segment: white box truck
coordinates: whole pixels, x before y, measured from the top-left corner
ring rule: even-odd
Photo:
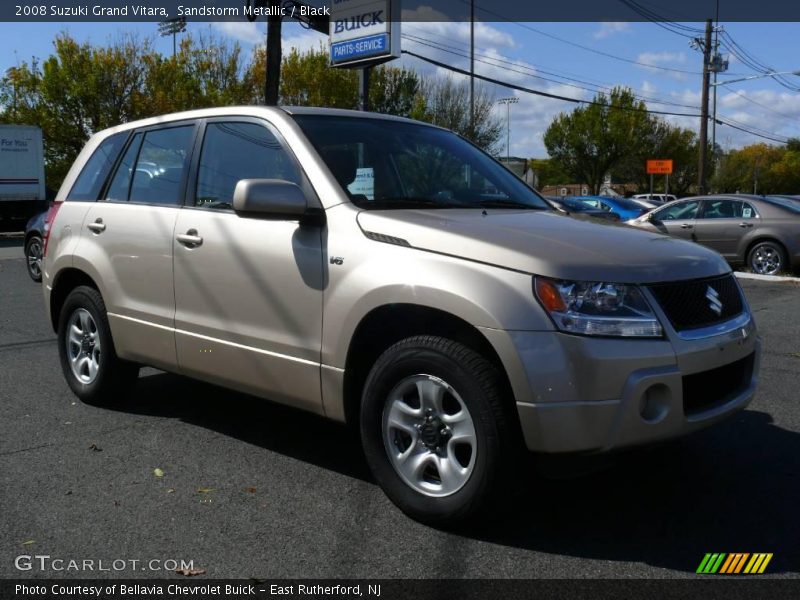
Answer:
[[[0,231],[11,231],[22,230],[29,218],[46,208],[46,196],[42,131],[39,127],[23,125],[0,125]]]

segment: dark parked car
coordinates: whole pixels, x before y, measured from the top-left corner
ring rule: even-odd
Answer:
[[[742,195],[733,194],[702,197],[692,197],[672,202],[629,222],[632,225],[658,231],[676,237],[694,241],[718,251],[731,265],[746,265],[755,273],[772,275],[782,271],[800,267],[800,202],[787,197]]]
[[[588,205],[573,198],[556,196],[546,196],[545,199],[557,210],[566,214],[579,214],[585,216],[614,221],[620,221],[620,216],[614,212],[609,212],[601,209],[593,208]]]
[[[24,247],[24,251],[26,259],[27,272],[32,279],[37,282],[41,282],[42,276],[42,268],[43,244],[45,221],[48,211],[44,211],[29,220],[25,228]]]

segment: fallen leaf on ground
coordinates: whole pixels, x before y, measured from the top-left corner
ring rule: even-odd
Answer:
[[[153,471],[153,474],[157,477],[163,477],[165,473],[164,472],[163,470],[159,468],[155,468]]]
[[[101,452],[103,450],[95,444],[93,443],[89,446],[89,450],[90,449],[97,452]]]
[[[214,490],[214,488],[198,488],[197,491],[199,493],[204,493],[202,494],[213,492]]]
[[[23,546],[35,544],[35,540],[28,540],[23,542],[22,543]]]
[[[174,488],[170,488],[165,492],[168,493],[174,493],[175,491],[175,489]]]
[[[257,489],[254,487],[249,487],[245,489],[247,490],[246,491],[250,493],[256,493]]]
[[[174,572],[177,574],[187,576],[194,576],[204,574],[206,573],[206,570],[201,568],[187,568],[183,569],[178,569]]]

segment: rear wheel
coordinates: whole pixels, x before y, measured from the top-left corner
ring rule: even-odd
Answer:
[[[362,441],[366,457],[374,476],[391,500],[410,517],[432,524],[445,524],[466,518],[484,506],[502,482],[515,450],[502,399],[502,388],[497,370],[490,362],[469,348],[451,340],[432,336],[416,336],[394,344],[375,363],[365,383],[360,421]]]
[[[93,404],[109,403],[121,399],[134,383],[139,371],[138,366],[118,358],[113,343],[104,302],[98,291],[85,285],[73,290],[67,297],[61,310],[58,331],[58,345],[62,370],[70,388],[82,401]]]
[[[748,265],[754,273],[766,275],[773,275],[777,274],[786,268],[787,263],[783,247],[777,242],[769,240],[757,243],[753,246],[748,255]]]
[[[25,251],[27,272],[32,279],[37,282],[41,282],[42,278],[42,263],[43,247],[42,238],[37,235],[32,235],[27,241],[25,245]]]

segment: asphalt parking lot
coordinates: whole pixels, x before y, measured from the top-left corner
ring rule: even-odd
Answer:
[[[72,396],[60,373],[54,336],[45,319],[40,287],[27,278],[18,240],[0,240],[0,387],[0,549],[0,577],[161,577],[175,574],[141,568],[149,561],[191,561],[211,578],[355,577],[382,578],[692,577],[705,552],[772,552],[769,576],[797,578],[800,568],[800,299],[798,283],[742,282],[765,341],[760,390],[752,406],[719,426],[681,440],[590,461],[533,461],[525,489],[497,514],[456,532],[438,531],[411,521],[393,507],[370,477],[356,440],[345,428],[316,417],[169,374],[143,369],[133,400],[111,410],[84,405]],[[53,560],[142,561],[121,571],[17,570],[19,555],[49,555]]]

